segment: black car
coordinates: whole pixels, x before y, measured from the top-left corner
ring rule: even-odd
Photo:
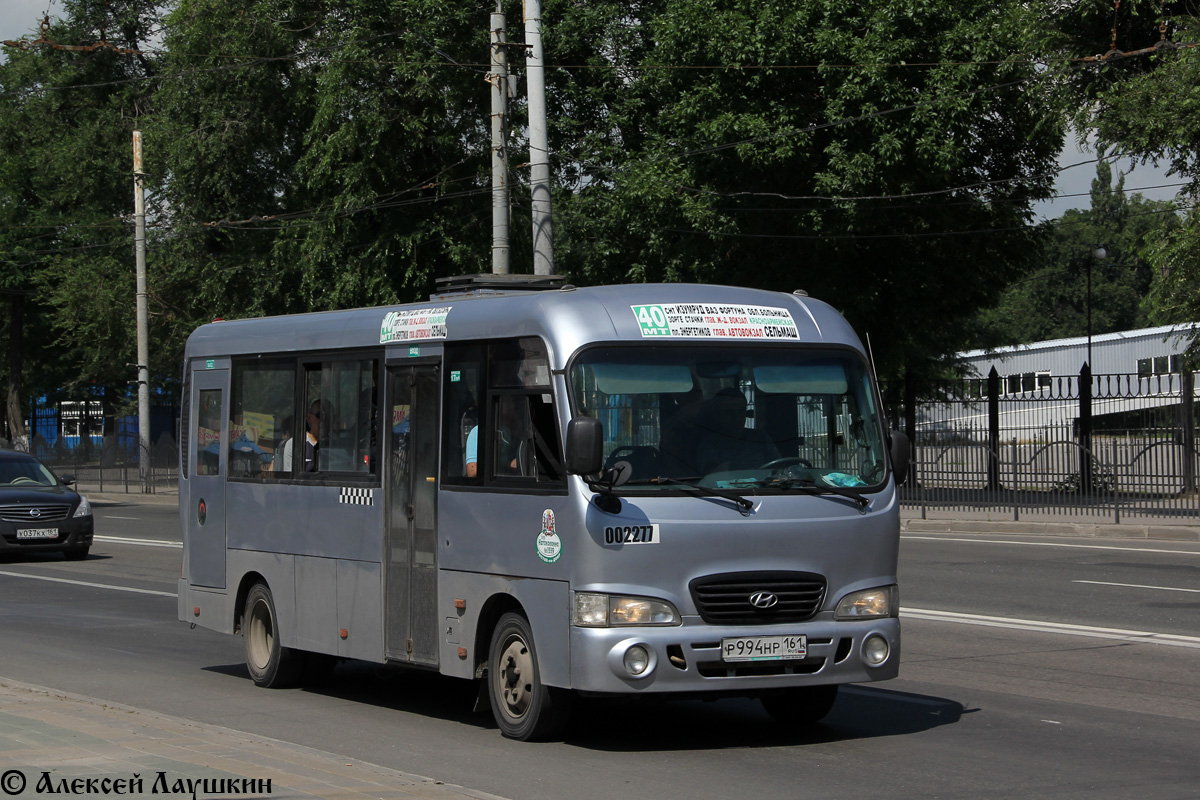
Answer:
[[[30,454],[0,449],[0,556],[22,553],[62,551],[67,560],[80,560],[86,558],[93,540],[93,516],[89,502],[69,486],[74,483],[72,476],[64,475],[61,479]]]

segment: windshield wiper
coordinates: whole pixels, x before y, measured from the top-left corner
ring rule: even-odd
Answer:
[[[735,503],[743,514],[748,514],[753,508],[753,503],[736,492],[712,487],[698,486],[695,482],[700,480],[699,476],[680,479],[669,477],[656,477],[643,479],[627,481],[625,485],[646,484],[657,485],[669,485],[682,487],[684,491],[698,497],[718,497],[729,500]]]
[[[834,495],[851,499],[863,510],[870,505],[870,501],[860,493],[847,488],[817,484],[812,478],[774,478],[766,480],[759,485],[765,488],[796,489],[810,495]]]

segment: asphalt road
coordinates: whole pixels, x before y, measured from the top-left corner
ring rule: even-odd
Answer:
[[[473,713],[470,686],[432,675],[359,663],[340,666],[328,685],[318,690],[271,691],[253,687],[242,664],[241,641],[176,622],[174,594],[180,559],[178,524],[171,506],[98,506],[96,543],[88,561],[71,563],[52,555],[0,563],[0,675],[310,746],[509,798],[914,798],[1126,798],[1195,800],[1200,790],[1200,544],[1001,536],[905,536],[902,547],[903,665],[899,680],[844,690],[826,723],[804,732],[779,727],[752,701],[582,704],[565,742],[533,744],[505,741],[486,714]]]

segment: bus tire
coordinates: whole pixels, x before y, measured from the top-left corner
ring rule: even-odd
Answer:
[[[832,684],[806,687],[800,687],[764,695],[760,699],[765,710],[778,723],[793,726],[804,726],[817,723],[828,714],[837,698],[839,685]]]
[[[494,629],[489,651],[488,678],[490,701],[494,717],[504,737],[523,741],[542,740],[556,737],[564,730],[569,715],[571,695],[568,690],[545,686],[541,681],[532,633],[527,619],[521,614],[509,612],[501,617]]]
[[[250,675],[256,685],[269,688],[285,688],[295,685],[302,667],[303,654],[281,645],[277,614],[272,595],[268,587],[262,583],[252,586],[247,595],[242,622],[242,631],[246,665]]]

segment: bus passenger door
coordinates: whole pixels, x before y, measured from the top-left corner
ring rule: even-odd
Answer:
[[[385,652],[389,659],[431,665],[438,665],[437,561],[436,499],[437,495],[439,419],[439,383],[437,366],[388,367],[386,408],[390,410],[388,472],[386,480],[388,518],[385,613]]]
[[[226,539],[225,482],[228,465],[227,449],[229,369],[197,370],[192,373],[189,443],[190,473],[190,508],[187,512],[188,534],[187,538],[188,580],[191,585],[224,588],[226,581]]]

